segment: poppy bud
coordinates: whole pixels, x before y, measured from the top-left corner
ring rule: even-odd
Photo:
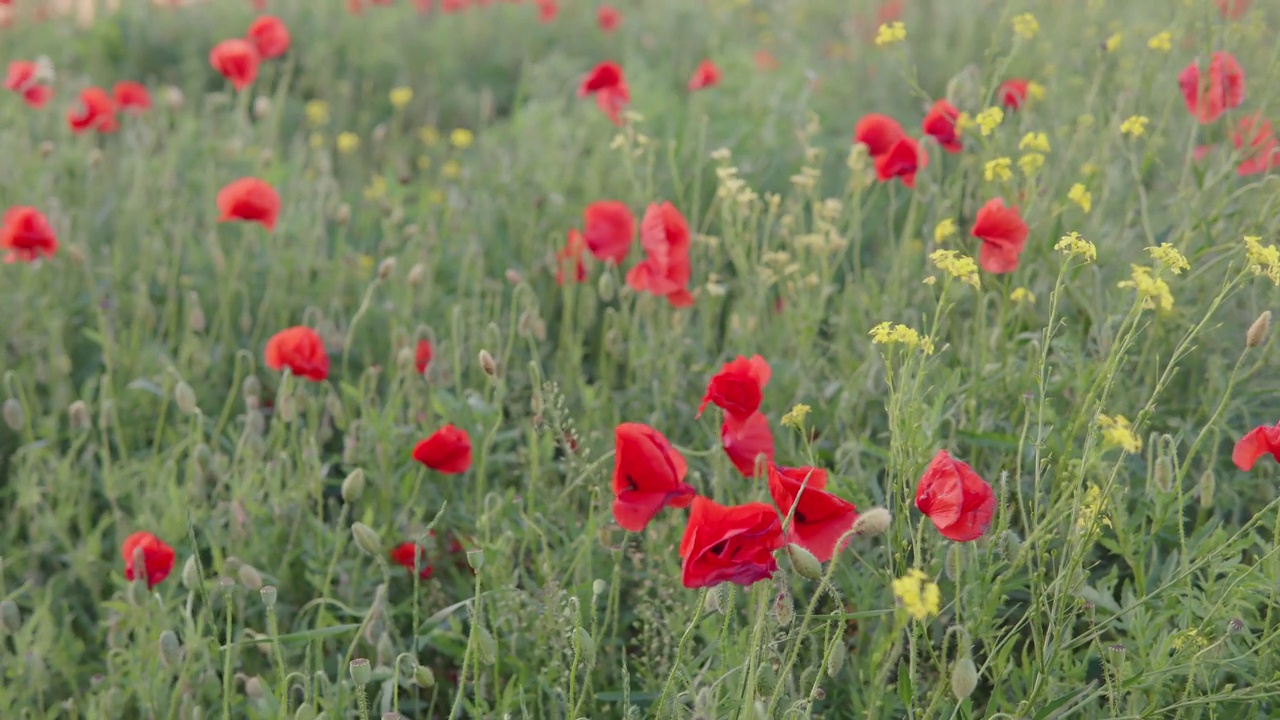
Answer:
[[[775,618],[781,626],[788,626],[794,618],[794,608],[793,599],[788,591],[784,589],[779,591],[774,600],[773,607],[773,613]]]
[[[1153,469],[1153,484],[1160,492],[1167,493],[1172,490],[1174,471],[1172,461],[1168,456],[1162,455],[1156,458]]]
[[[336,209],[333,217],[334,221],[340,225],[346,225],[350,219],[351,210],[349,204],[345,203],[341,203]]]
[[[411,287],[416,288],[420,286],[425,282],[427,271],[426,265],[420,262],[413,265],[407,275],[406,280]]]
[[[963,545],[960,543],[951,543],[945,557],[944,569],[947,577],[954,582],[958,581],[962,577],[963,571]]]
[[[376,645],[377,659],[377,666],[381,668],[389,667],[394,661],[395,651],[388,634],[384,632],[379,639]]]
[[[720,600],[720,585],[709,589],[705,597],[704,606],[704,612],[709,613],[720,613],[723,609]]]
[[[6,424],[11,430],[16,431],[20,430],[25,423],[25,413],[21,404],[17,399],[11,397],[6,400],[3,405],[3,417]]]
[[[244,690],[246,696],[253,700],[259,700],[265,697],[266,693],[260,678],[255,676],[244,679]]]
[[[616,282],[611,272],[605,272],[600,275],[597,285],[598,298],[603,302],[610,302],[615,297],[617,289]]]
[[[190,591],[195,591],[201,584],[201,578],[198,561],[194,554],[188,558],[184,565],[181,575],[181,579],[184,586]]]
[[[175,633],[170,630],[164,630],[159,637],[159,651],[161,659],[166,666],[172,668],[178,666],[181,661],[181,649],[179,641]]]
[[[847,656],[847,647],[842,637],[838,636],[834,639],[828,652],[826,672],[829,677],[834,678],[838,676],[842,668]]]
[[[303,704],[298,707],[294,715],[294,720],[317,720],[318,717],[314,708],[314,707],[308,704]]]
[[[1269,334],[1272,312],[1268,310],[1263,312],[1250,326],[1246,334],[1246,348],[1252,348],[1257,347],[1264,344]]]
[[[523,282],[523,277],[520,272],[512,268],[508,268],[504,274],[506,280],[512,285],[517,285]]]
[[[483,549],[474,549],[466,551],[466,561],[471,569],[478,572],[483,568],[485,557]]]
[[[344,480],[341,486],[341,496],[346,503],[352,503],[357,501],[362,496],[365,486],[365,475],[362,469],[358,468],[350,473]]]
[[[478,654],[481,663],[485,665],[492,665],[496,662],[497,652],[497,644],[495,639],[489,631],[482,624],[476,627]]]
[[[1022,545],[1021,539],[1015,531],[1007,530],[1000,536],[999,549],[1004,558],[1008,562],[1013,562],[1017,557],[1020,552]]]
[[[954,696],[959,700],[963,700],[969,697],[976,688],[978,680],[978,672],[974,662],[967,654],[954,664],[951,676],[951,685]]]
[[[20,610],[15,602],[11,600],[4,600],[0,605],[0,629],[12,634],[16,634],[22,623]]]
[[[807,579],[816,580],[822,578],[822,565],[810,551],[796,544],[789,544],[786,548],[787,555],[796,572]]]
[[[54,152],[54,146],[52,142],[48,141],[44,141],[39,146],[39,154],[41,158],[47,158]]]
[[[430,688],[435,684],[435,679],[432,670],[428,667],[419,665],[415,670],[413,674],[415,683],[420,687],[425,689]]]
[[[242,382],[242,395],[247,404],[249,398],[252,397],[256,399],[260,397],[261,393],[261,384],[257,377],[253,375],[248,375]]]
[[[180,88],[173,86],[167,86],[163,92],[163,97],[166,105],[172,110],[178,110],[182,108],[185,101],[185,96]]]
[[[382,542],[380,537],[377,532],[368,526],[360,522],[356,522],[351,526],[353,537],[358,547],[369,555],[380,558],[382,555]]]
[[[190,385],[184,381],[179,381],[174,389],[174,399],[180,411],[188,415],[198,410],[197,399],[194,391]]]
[[[368,659],[358,658],[351,661],[349,666],[349,670],[352,680],[358,685],[362,686],[367,684],[371,681],[372,669]]]
[[[262,119],[270,113],[272,108],[272,102],[270,97],[264,96],[257,96],[254,100],[252,108],[254,119]]]
[[[249,590],[254,591],[260,590],[263,586],[263,580],[259,572],[252,566],[246,563],[241,565],[238,570],[237,574],[241,584]]]
[[[1201,507],[1205,509],[1211,508],[1214,503],[1214,494],[1216,486],[1216,479],[1212,469],[1208,469],[1200,476],[1197,487]]]
[[[496,377],[498,369],[496,360],[493,357],[487,350],[482,349],[479,354],[479,362],[484,373],[490,377]]]
[[[274,410],[277,416],[285,423],[290,423],[297,417],[297,402],[294,396],[287,392],[283,392],[278,395]]]
[[[260,597],[264,605],[268,610],[273,609],[277,601],[277,588],[272,585],[266,585],[259,590]]]
[[[607,589],[607,583],[602,579],[597,578],[597,579],[593,581],[592,590],[593,599],[603,594]]]
[[[576,648],[579,655],[579,659],[583,667],[588,670],[594,668],[596,661],[596,645],[594,640],[586,629],[580,626],[574,629],[573,637]]]
[[[891,523],[891,514],[887,509],[876,507],[859,516],[852,526],[853,533],[860,536],[877,536],[887,531]]]
[[[86,403],[81,400],[77,400],[70,405],[68,409],[69,424],[72,430],[76,432],[82,432],[88,430],[90,426],[89,410]]]
[[[380,262],[377,268],[377,277],[380,282],[386,282],[394,271],[397,264],[396,258],[392,257],[387,257]]]

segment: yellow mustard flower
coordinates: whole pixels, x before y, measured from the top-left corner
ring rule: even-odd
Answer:
[[[1092,202],[1092,196],[1089,190],[1081,183],[1076,183],[1068,190],[1067,199],[1079,206],[1083,212],[1087,214],[1091,212]]]
[[[1134,138],[1142,136],[1145,132],[1149,119],[1148,117],[1139,115],[1129,116],[1121,125],[1120,128],[1121,133]]]
[[[964,255],[955,250],[945,249],[939,249],[930,254],[929,259],[938,268],[952,277],[975,288],[980,288],[980,282],[977,263],[970,257]]]
[[[455,128],[450,135],[450,141],[453,146],[459,149],[465,149],[471,146],[474,141],[474,134],[469,130],[465,128]]]
[[[1160,246],[1146,247],[1147,252],[1155,259],[1176,275],[1190,269],[1189,263],[1185,256],[1171,244],[1163,242]]]
[[[329,105],[326,101],[317,99],[309,100],[305,105],[305,114],[308,122],[311,126],[318,127],[326,125],[329,121]]]
[[[875,45],[882,47],[905,41],[907,37],[907,32],[904,23],[900,21],[893,22],[879,25],[875,39]]]
[[[935,243],[940,244],[956,234],[958,230],[956,222],[951,217],[938,222],[934,228],[933,234]]]
[[[870,330],[870,334],[873,344],[886,345],[902,344],[909,348],[918,348],[927,355],[932,354],[934,347],[932,339],[922,335],[915,330],[904,325],[887,322],[882,322]]]
[[[314,132],[309,134],[308,141],[309,146],[313,149],[318,149],[322,148],[326,145],[327,140],[324,134],[319,132]]]
[[[1038,34],[1040,27],[1038,21],[1032,13],[1024,13],[1013,18],[1012,23],[1015,34],[1024,39],[1032,39]]]
[[[790,427],[797,430],[803,430],[805,420],[811,410],[810,406],[806,404],[797,404],[781,418],[780,423],[785,427]]]
[[[1030,81],[1027,86],[1027,95],[1029,99],[1037,101],[1044,100],[1046,93],[1045,86],[1035,81]]]
[[[1020,303],[1035,304],[1035,296],[1031,291],[1024,287],[1017,287],[1010,293],[1009,300],[1015,303]]]
[[[1028,132],[1021,140],[1018,146],[1020,150],[1030,150],[1035,152],[1046,153],[1050,152],[1050,143],[1046,133],[1042,132]]]
[[[1085,495],[1082,499],[1075,524],[1077,530],[1086,531],[1096,527],[1095,523],[1101,525],[1112,527],[1111,521],[1105,514],[1105,499],[1100,488],[1095,483],[1090,483],[1086,489]],[[1139,441],[1138,449],[1130,452],[1136,452],[1141,449]],[[1120,421],[1125,419],[1119,416]]]
[[[1108,52],[1115,52],[1121,44],[1123,39],[1123,33],[1117,32],[1107,38],[1107,39],[1104,43],[1104,49]]]
[[[416,165],[419,170],[424,171],[428,170],[431,166],[431,158],[426,155],[419,155],[416,160]]]
[[[938,614],[941,608],[941,597],[939,587],[920,569],[912,569],[904,576],[892,582],[892,590],[899,604],[909,616],[919,621],[924,621]]]
[[[340,153],[347,154],[354,152],[360,147],[360,139],[358,135],[352,132],[344,132],[339,134],[336,141],[337,148]]]
[[[389,92],[389,99],[393,107],[398,110],[402,109],[411,102],[413,95],[413,90],[409,87],[402,86],[394,88]]]
[[[440,139],[440,133],[435,127],[429,126],[420,128],[419,133],[419,137],[421,142],[429,147],[437,144]]]
[[[1142,300],[1143,309],[1158,309],[1164,311],[1170,311],[1175,303],[1168,283],[1153,272],[1149,267],[1137,265],[1131,265],[1131,279],[1118,283],[1117,287],[1135,289]]]
[[[981,135],[985,137],[991,135],[994,131],[1002,122],[1004,118],[1004,113],[1002,109],[996,105],[979,112],[975,119],[980,131]]]
[[[452,159],[445,162],[441,167],[441,174],[448,179],[454,179],[460,176],[461,172],[461,165],[455,160]]]
[[[984,179],[989,182],[998,181],[1006,181],[1012,179],[1011,159],[1007,157],[999,157],[985,163],[984,168]]]
[[[1034,175],[1045,163],[1045,155],[1036,152],[1028,153],[1021,156],[1018,161],[1019,166],[1025,176],[1030,177]]]
[[[1129,421],[1122,415],[1109,416],[1104,414],[1099,414],[1096,419],[1097,425],[1101,429],[1104,443],[1117,447],[1128,453],[1135,454],[1142,451],[1142,439],[1135,434]]]
[[[373,201],[380,199],[386,196],[389,185],[385,177],[379,175],[371,178],[370,182],[364,189],[363,193],[366,200]]]
[[[1172,37],[1170,31],[1162,31],[1148,39],[1147,44],[1148,48],[1154,50],[1162,52],[1169,52],[1172,48]]]
[[[1081,237],[1078,233],[1073,231],[1061,237],[1054,249],[1070,257],[1079,257],[1088,263],[1096,262],[1097,253],[1095,244]]]
[[[1260,236],[1243,236],[1246,248],[1246,255],[1249,269],[1253,274],[1268,277],[1275,285],[1280,285],[1280,250],[1274,245],[1262,245]]]

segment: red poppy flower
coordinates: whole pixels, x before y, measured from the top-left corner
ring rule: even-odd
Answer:
[[[809,551],[821,562],[828,562],[835,554],[837,544],[859,517],[853,504],[825,491],[827,475],[825,470],[809,467],[781,468],[770,463],[768,479],[770,494],[784,518],[795,508],[791,522],[787,529],[787,539]]]
[[[756,502],[735,506],[723,506],[707,498],[699,496],[694,499],[679,550],[682,561],[682,582],[686,588],[711,587],[727,581],[745,587],[762,580],[771,578],[778,568],[774,554],[783,544],[781,524],[775,509],[767,504]]]
[[[953,153],[959,152],[962,148],[956,123],[960,111],[952,104],[943,98],[934,103],[922,121],[922,131],[926,134],[931,136],[947,151]]]
[[[1215,4],[1221,17],[1230,20],[1237,20],[1243,17],[1250,7],[1251,0],[1215,0]]]
[[[281,331],[268,340],[264,352],[265,365],[272,370],[281,370],[287,367],[293,375],[315,382],[319,382],[327,379],[330,362],[321,337],[315,330],[304,326],[294,326]]]
[[[933,521],[940,534],[949,539],[958,542],[972,541],[982,536],[989,528],[995,509],[995,499],[993,489],[965,463],[954,459],[944,450],[940,450],[926,469],[918,486],[915,503],[917,508]]]
[[[767,362],[759,355],[754,355],[749,359],[740,355],[736,359],[724,364],[721,370],[712,377],[695,417],[700,417],[708,404],[713,403],[724,411],[727,416],[740,420],[745,420],[759,409],[763,396],[763,390],[769,381],[771,374],[771,370]]]
[[[290,33],[284,22],[275,16],[258,16],[250,25],[246,34],[246,39],[254,45],[261,59],[271,59],[283,55],[290,46]]]
[[[882,182],[886,182],[895,177],[899,178],[907,188],[914,188],[915,175],[917,171],[927,166],[928,157],[926,153],[916,140],[910,137],[902,137],[887,152],[876,157],[875,164],[878,179]]]
[[[583,257],[583,253],[586,247],[582,234],[576,229],[570,229],[567,234],[566,244],[561,250],[557,251],[557,265],[556,280],[557,284],[563,285],[565,281],[565,266],[572,266],[573,270],[572,282],[583,283],[587,276],[587,269]]]
[[[4,262],[33,262],[41,257],[52,257],[58,249],[58,241],[45,215],[33,207],[19,206],[7,209],[0,224],[0,250],[4,251]]]
[[[44,107],[51,99],[53,95],[51,88],[39,80],[37,62],[19,60],[10,62],[7,68],[4,84],[5,89],[20,94],[27,105],[37,109]]]
[[[620,66],[610,60],[599,64],[583,77],[580,83],[578,92],[579,98],[594,94],[597,105],[615,125],[622,125],[621,111],[630,101],[629,89]]]
[[[1003,106],[1011,110],[1017,110],[1026,102],[1029,84],[1029,80],[1018,78],[1007,80],[998,87],[997,94]]]
[[[346,8],[348,13],[352,15],[359,15],[363,12],[362,0],[346,0]]]
[[[68,124],[73,132],[78,134],[91,130],[95,130],[101,133],[113,133],[120,127],[116,118],[115,103],[106,91],[97,87],[90,87],[81,91],[78,105],[69,109],[67,115]]]
[[[641,222],[641,244],[646,254],[645,258],[628,272],[626,278],[628,285],[638,291],[646,292],[665,297],[675,307],[686,307],[692,305],[693,298],[687,287],[691,274],[690,261],[688,257],[690,238],[687,222],[677,209],[669,202],[649,205]]]
[[[545,24],[553,21],[558,14],[558,4],[557,0],[534,0],[539,10],[539,21]]]
[[[779,65],[778,61],[771,53],[763,49],[755,51],[753,55],[754,62],[758,70],[762,72],[771,72],[777,69]]]
[[[1280,166],[1280,144],[1273,131],[1271,121],[1261,117],[1260,112],[1239,119],[1231,139],[1236,150],[1243,150],[1241,161],[1236,173],[1241,176],[1246,176],[1265,172],[1274,167]]]
[[[414,0],[414,6],[419,15],[427,15],[430,13],[432,6],[432,0]]]
[[[865,116],[859,120],[855,128],[854,142],[862,144],[866,146],[871,157],[877,158],[890,152],[898,142],[907,137],[905,131],[899,123],[889,116],[874,113]]]
[[[774,441],[767,417],[758,411],[740,420],[726,414],[721,433],[722,446],[730,460],[743,476],[749,478],[754,476],[756,472],[757,459],[763,455],[768,464],[774,460]]]
[[[1280,423],[1275,426],[1259,426],[1244,435],[1236,444],[1233,450],[1232,457],[1233,462],[1240,470],[1248,472],[1252,469],[1259,458],[1266,454],[1271,454],[1276,461],[1280,463]]]
[[[688,81],[687,87],[690,92],[695,91],[716,85],[719,82],[721,75],[719,68],[709,59],[704,59],[699,64]]]
[[[597,18],[600,29],[606,33],[612,33],[619,27],[622,17],[620,12],[615,8],[609,5],[601,5],[597,11]]]
[[[138,575],[145,575],[149,589],[163,581],[171,572],[175,559],[174,549],[150,532],[138,531],[128,536],[122,544],[121,553],[125,563],[125,578],[130,581],[135,580],[135,555],[141,550],[143,565]]]
[[[446,14],[450,14],[460,12],[466,9],[470,3],[470,0],[441,0],[441,11]]]
[[[1211,154],[1216,150],[1216,146],[1212,144],[1206,144],[1202,145],[1197,145],[1192,152],[1192,157],[1194,161],[1199,162]]]
[[[445,474],[460,474],[469,469],[472,461],[472,448],[469,436],[466,431],[448,424],[417,444],[412,453],[413,459],[432,469]]]
[[[986,272],[997,274],[1011,272],[1016,269],[1029,232],[1028,227],[1020,215],[1017,206],[1006,207],[1003,198],[996,198],[987,202],[978,212],[971,234],[982,241],[979,253],[979,264]]]
[[[425,374],[433,358],[433,349],[429,340],[425,339],[418,340],[415,350],[415,368],[419,374]]]
[[[683,481],[687,473],[687,463],[683,457],[659,431],[641,423],[621,423],[615,430],[615,460],[612,486],[614,494],[613,515],[619,526],[631,532],[641,532],[663,507],[687,507],[695,495],[695,489]]]
[[[1212,52],[1206,76],[1202,77],[1198,61],[1193,61],[1177,77],[1187,110],[1202,124],[1212,123],[1228,109],[1237,107],[1243,102],[1245,90],[1244,71],[1234,56],[1224,51]]]
[[[905,4],[905,0],[886,0],[878,7],[876,15],[877,27],[901,19]]]
[[[211,66],[232,83],[236,90],[242,90],[252,84],[257,76],[260,61],[260,57],[255,45],[249,41],[237,38],[222,41],[213,47],[209,57]]]
[[[393,563],[403,566],[412,574],[416,569],[421,579],[430,579],[433,574],[433,566],[426,561],[426,550],[413,541],[405,541],[390,550],[390,558]]]
[[[591,254],[602,261],[609,262],[620,265],[630,252],[635,232],[635,217],[627,205],[618,201],[606,200],[595,202],[587,206],[583,213],[585,243]]]
[[[122,81],[115,84],[112,94],[116,106],[122,111],[138,114],[151,108],[151,100],[146,86],[140,83],[131,81]]]
[[[247,177],[233,181],[220,190],[216,198],[216,202],[219,212],[218,222],[237,221],[259,222],[269,231],[273,230],[277,221],[281,204],[280,196],[272,186],[257,178]]]

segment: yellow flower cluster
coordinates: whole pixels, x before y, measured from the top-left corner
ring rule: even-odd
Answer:
[[[941,608],[940,588],[920,569],[912,569],[904,576],[891,582],[893,593],[903,609],[916,620],[923,621],[938,614]]]
[[[797,430],[803,430],[805,420],[812,408],[806,404],[797,404],[781,418],[780,423],[785,427],[790,427]]]
[[[1169,243],[1163,243],[1159,246],[1145,248],[1151,256],[1171,271],[1174,275],[1178,275],[1190,268],[1189,262],[1183,254]]]
[[[389,93],[389,99],[393,107],[398,110],[407,106],[412,99],[413,93],[412,88],[408,87],[395,87]]]
[[[471,146],[474,141],[474,135],[470,130],[463,128],[457,128],[452,131],[450,135],[450,141],[453,146],[460,149],[465,149]]]
[[[440,138],[440,133],[435,127],[427,126],[419,129],[419,138],[424,145],[433,146],[439,142]]]
[[[957,233],[957,225],[953,219],[948,218],[937,223],[934,228],[934,237],[935,243],[940,244]]]
[[[317,99],[309,100],[305,105],[305,113],[308,123],[314,127],[325,126],[329,121],[329,106],[326,101]]]
[[[1280,250],[1274,245],[1263,245],[1259,236],[1245,236],[1246,253],[1250,271],[1257,275],[1262,275],[1268,278],[1276,285],[1280,285]]]
[[[1148,309],[1158,309],[1164,311],[1172,310],[1174,300],[1168,283],[1157,275],[1153,273],[1152,268],[1138,265],[1131,265],[1131,279],[1117,284],[1119,288],[1134,288],[1143,300],[1143,308]]]
[[[1097,417],[1097,425],[1102,430],[1103,440],[1106,444],[1118,447],[1126,452],[1135,454],[1141,452],[1142,446],[1142,440],[1133,431],[1130,422],[1122,415],[1109,416],[1100,413]]]
[[[1004,118],[1004,112],[999,106],[994,106],[980,111],[974,119],[974,122],[978,125],[981,135],[985,137],[991,135],[994,131],[1002,122]]]
[[[1038,34],[1040,27],[1038,22],[1034,15],[1030,13],[1024,13],[1013,18],[1012,22],[1014,33],[1025,39],[1032,39]]]
[[[989,182],[997,180],[1002,181],[1006,181],[1012,179],[1011,160],[1007,157],[998,157],[985,163],[984,170],[984,178]]]
[[[1081,257],[1085,262],[1090,263],[1096,262],[1097,255],[1096,246],[1073,231],[1061,237],[1054,249],[1070,257]]]
[[[340,153],[347,154],[354,152],[360,147],[360,139],[358,135],[352,132],[344,132],[339,134],[336,140],[337,149]]]
[[[1019,144],[1019,150],[1029,150],[1042,153],[1046,153],[1050,152],[1050,143],[1046,133],[1042,132],[1028,132],[1022,139]]]
[[[1088,530],[1094,527],[1096,523],[1112,528],[1111,520],[1103,514],[1105,509],[1105,500],[1099,487],[1095,483],[1090,483],[1085,491],[1085,495],[1081,502],[1079,512],[1076,519],[1076,529],[1081,530]]]
[[[907,34],[904,23],[900,21],[894,21],[894,22],[883,24],[879,27],[875,38],[875,44],[882,47],[905,41]]]
[[[1083,212],[1087,214],[1091,212],[1092,202],[1092,196],[1089,190],[1081,183],[1076,183],[1068,190],[1067,199],[1079,206]]]
[[[1108,52],[1115,52],[1119,47],[1123,39],[1123,33],[1117,32],[1108,37],[1104,44],[1104,49]]]
[[[1045,156],[1038,152],[1031,152],[1023,155],[1018,159],[1018,164],[1024,175],[1029,178],[1045,165]]]
[[[884,345],[900,344],[912,348],[919,348],[926,355],[932,354],[934,347],[933,341],[928,336],[923,336],[915,330],[904,325],[887,322],[882,322],[870,330],[870,334],[873,344]]]
[[[1031,291],[1024,287],[1017,287],[1010,293],[1009,300],[1015,303],[1022,303],[1035,304],[1035,296]]]
[[[1163,52],[1169,52],[1172,48],[1172,37],[1170,31],[1164,31],[1155,35],[1148,39],[1147,44],[1148,48]]]
[[[960,254],[957,250],[939,249],[930,254],[929,258],[934,265],[952,277],[960,280],[976,289],[980,289],[980,282],[977,263],[970,257]]]
[[[1135,138],[1144,134],[1150,119],[1145,116],[1136,115],[1128,117],[1121,125],[1120,130],[1122,134]]]

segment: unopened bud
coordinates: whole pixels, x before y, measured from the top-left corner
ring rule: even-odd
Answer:
[[[261,383],[255,375],[250,375],[245,377],[242,383],[242,396],[248,405],[250,397],[256,401],[261,397]]]
[[[273,609],[277,601],[277,588],[272,585],[266,585],[259,590],[260,597],[265,607],[269,609]]]
[[[333,219],[340,225],[345,225],[349,222],[351,213],[350,206],[346,203],[342,203],[336,208]]]
[[[435,683],[435,678],[431,668],[420,665],[414,671],[414,682],[420,687],[426,689],[431,688]]]
[[[381,668],[390,666],[394,661],[396,653],[389,635],[384,632],[376,642],[377,666]]]
[[[257,96],[254,100],[252,109],[255,119],[262,119],[271,113],[272,106],[272,102],[270,97],[264,96]]]
[[[789,544],[786,548],[786,552],[793,568],[800,576],[813,580],[819,580],[822,576],[822,565],[810,551],[796,544]]]
[[[396,268],[397,262],[396,258],[392,257],[387,257],[380,262],[377,268],[377,278],[380,282],[384,282],[388,280]]]
[[[68,409],[69,424],[72,430],[76,432],[82,432],[89,429],[91,421],[87,404],[81,400],[77,400],[70,405]]]
[[[592,592],[593,598],[599,597],[601,595],[607,590],[607,584],[605,580],[597,578],[593,581],[592,588]]]
[[[174,86],[167,86],[162,94],[166,105],[172,110],[178,110],[182,108],[185,101],[185,97],[181,89]]]
[[[484,551],[481,549],[474,549],[466,551],[466,561],[471,569],[478,572],[483,568],[485,559]]]
[[[586,629],[580,626],[575,628],[574,633],[574,641],[579,655],[579,659],[583,667],[589,670],[595,666],[596,660],[596,645],[594,640]]]
[[[1269,334],[1272,314],[1270,310],[1266,310],[1250,325],[1246,334],[1246,347],[1251,348],[1257,347],[1265,343]]]
[[[197,334],[201,334],[207,329],[207,320],[204,311],[197,301],[192,306],[188,314],[188,324],[192,332]]]
[[[599,299],[603,302],[609,302],[615,297],[617,288],[616,283],[611,272],[606,271],[601,274],[598,280],[597,289]]]
[[[844,664],[847,654],[847,647],[842,636],[837,635],[834,639],[828,652],[827,665],[826,672],[829,677],[834,678],[838,676]]]
[[[41,158],[47,158],[54,152],[54,144],[50,141],[44,141],[39,146],[38,151]]]
[[[427,270],[426,265],[420,262],[413,265],[406,277],[407,283],[414,288],[420,287],[426,281]]]
[[[523,282],[523,277],[520,272],[512,268],[508,268],[504,274],[506,280],[512,285],[517,285]]]
[[[1216,487],[1216,478],[1211,468],[1207,470],[1200,476],[1197,487],[1201,507],[1207,509],[1212,507],[1214,503],[1214,495]]]
[[[1156,458],[1153,469],[1153,483],[1157,489],[1164,493],[1168,493],[1172,490],[1174,473],[1172,461],[1169,457],[1162,455]]]
[[[495,639],[491,633],[482,625],[477,625],[476,631],[478,651],[478,655],[481,662],[486,665],[492,665],[496,662],[497,656],[497,644]]]
[[[963,543],[950,543],[945,557],[944,570],[947,577],[954,582],[959,581],[963,573]]]
[[[887,531],[891,523],[891,514],[886,508],[876,507],[859,516],[852,526],[852,531],[856,534],[862,536],[878,536]]]
[[[181,649],[179,641],[175,633],[170,630],[164,630],[159,637],[159,650],[161,659],[166,666],[171,668],[176,667],[181,663]]]
[[[345,503],[353,503],[360,499],[365,489],[365,475],[363,469],[357,468],[350,473],[344,480],[341,486],[341,496]]]
[[[252,566],[246,563],[241,565],[237,571],[237,575],[242,585],[247,589],[251,591],[255,591],[260,590],[263,586],[263,580],[260,573]]]
[[[368,526],[359,522],[355,522],[352,526],[352,531],[353,537],[358,547],[368,554],[375,557],[381,557],[383,545],[380,537],[377,532]]]
[[[21,626],[22,623],[20,610],[17,605],[13,600],[5,600],[0,603],[0,629],[10,634],[16,634]]]
[[[1012,530],[1007,530],[1000,536],[998,548],[1007,562],[1012,562],[1017,558],[1022,548],[1022,541],[1018,534]]]
[[[6,400],[3,405],[3,417],[6,424],[11,430],[16,431],[20,430],[25,423],[25,413],[21,404],[17,399],[11,397]]]
[[[189,415],[198,410],[196,394],[190,385],[184,381],[179,381],[174,388],[174,399],[180,411]]]
[[[967,655],[955,662],[951,675],[951,685],[954,696],[959,700],[963,700],[969,697],[977,687],[979,677],[975,662]]]
[[[198,561],[195,555],[188,557],[183,567],[181,577],[183,585],[190,591],[195,591],[201,584],[201,578]]]
[[[487,350],[482,349],[479,353],[478,359],[481,367],[485,374],[492,378],[497,375],[497,362]]]
[[[313,705],[307,704],[302,704],[297,709],[293,717],[293,720],[317,720],[317,715]]]
[[[360,658],[351,661],[349,668],[351,679],[358,685],[362,686],[368,684],[371,680],[372,670],[371,665],[368,659]]]
[[[245,695],[251,699],[256,700],[260,700],[267,694],[260,678],[256,676],[245,678],[244,685]]]
[[[773,607],[773,614],[775,618],[781,626],[788,626],[794,618],[794,606],[792,596],[786,589],[781,589],[774,598]]]

